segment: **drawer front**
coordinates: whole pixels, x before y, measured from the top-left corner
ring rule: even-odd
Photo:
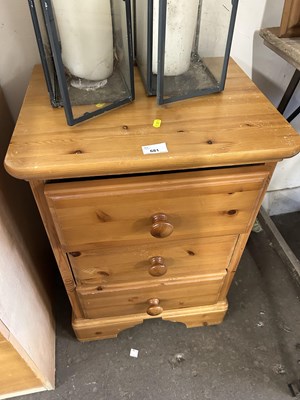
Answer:
[[[211,275],[196,279],[192,281],[181,281],[181,283],[173,282],[134,287],[134,286],[118,290],[103,289],[91,291],[81,288],[77,288],[77,294],[83,310],[85,318],[94,318],[109,317],[142,313],[154,316],[159,316],[163,311],[203,305],[209,305],[217,303],[226,272],[219,274]]]
[[[93,250],[67,253],[77,284],[84,287],[92,289],[98,286],[116,288],[121,285],[128,283],[155,281],[162,279],[173,280],[224,271],[229,264],[238,236],[220,236],[222,237],[201,238],[178,241],[171,241],[163,243],[159,240],[157,244],[149,245],[142,244],[138,246],[134,245],[121,247],[105,246],[99,246]]]
[[[173,240],[191,237],[200,237],[217,236],[243,233],[248,229],[250,220],[269,173],[264,166],[215,170],[145,176],[50,184],[46,185],[45,193],[61,243],[67,251],[77,251],[81,248],[92,248],[97,244],[106,242],[130,244],[139,241],[154,243],[159,240]]]

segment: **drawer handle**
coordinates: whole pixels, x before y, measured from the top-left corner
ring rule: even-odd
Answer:
[[[150,232],[152,236],[156,237],[157,238],[164,238],[170,236],[172,233],[174,228],[172,224],[168,221],[168,217],[167,215],[162,213],[157,213],[159,214],[155,214],[152,218],[152,227]]]
[[[147,313],[151,316],[156,316],[162,313],[163,312],[163,308],[159,305],[160,301],[159,299],[150,299],[148,300],[149,306],[147,310]]]
[[[167,271],[167,268],[165,264],[164,265],[164,261],[163,257],[157,256],[150,258],[151,267],[150,265],[149,270],[149,274],[156,277],[164,275]]]

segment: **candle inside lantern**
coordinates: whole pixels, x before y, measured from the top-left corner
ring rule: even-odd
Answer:
[[[63,64],[73,76],[84,79],[94,81],[101,81],[106,79],[113,73],[113,42],[112,21],[110,0],[90,0],[86,1],[80,0],[52,0],[59,35],[61,43]]]
[[[179,0],[167,0],[167,7],[166,34],[165,50],[164,73],[167,76],[176,76],[184,73],[190,68],[191,54],[194,41],[197,22],[199,0],[191,0],[185,1]],[[154,74],[157,74],[158,36],[159,2],[159,0],[154,0],[153,15],[153,62],[152,69]]]

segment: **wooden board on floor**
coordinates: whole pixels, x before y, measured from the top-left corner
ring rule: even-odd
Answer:
[[[44,390],[43,384],[39,378],[35,374],[31,368],[19,353],[10,341],[11,336],[8,330],[0,321],[0,399],[7,398],[7,394],[15,395],[20,392],[26,393],[39,390],[39,391]]]

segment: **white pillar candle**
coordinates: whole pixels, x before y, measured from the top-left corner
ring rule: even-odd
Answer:
[[[165,57],[164,68],[166,76],[174,76],[182,74],[189,69],[191,58],[191,53],[193,46],[196,28],[198,11],[199,0],[168,0],[167,3],[166,40],[165,47]],[[159,4],[159,0],[154,0],[153,19],[153,73],[157,74],[158,33]]]
[[[62,48],[62,58],[64,66],[68,69],[71,74],[77,77],[95,81],[104,80],[112,74],[113,70],[113,41],[112,22],[110,0],[52,0],[58,30]]]

